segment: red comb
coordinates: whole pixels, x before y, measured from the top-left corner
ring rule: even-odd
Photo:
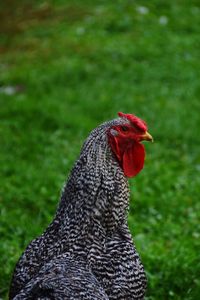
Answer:
[[[118,116],[124,118],[128,120],[135,126],[141,130],[143,131],[147,131],[147,126],[145,122],[146,121],[144,121],[141,119],[132,114],[127,114],[120,112],[119,111]]]

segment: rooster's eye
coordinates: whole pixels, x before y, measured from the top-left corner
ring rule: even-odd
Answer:
[[[121,130],[124,132],[127,132],[128,131],[128,127],[126,126],[121,126]]]

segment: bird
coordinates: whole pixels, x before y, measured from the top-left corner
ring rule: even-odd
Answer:
[[[143,168],[145,159],[145,148],[141,141],[153,141],[153,137],[149,134],[146,122],[133,114],[119,112],[118,117],[100,125],[91,132],[82,147],[79,157],[74,165],[62,190],[58,208],[52,221],[43,233],[29,244],[17,263],[14,270],[11,282],[9,296],[9,300],[30,299],[46,300],[53,299],[118,300],[144,299],[147,286],[147,280],[143,265],[135,247],[127,222],[130,194],[128,178],[136,176]]]

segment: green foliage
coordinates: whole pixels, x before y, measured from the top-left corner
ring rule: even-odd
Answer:
[[[147,155],[145,169],[136,178],[131,180],[131,198],[129,222],[134,239],[148,275],[148,285],[147,300],[164,299],[197,300],[200,294],[200,263],[199,258],[200,236],[200,204],[199,200],[200,184],[200,165],[199,148],[200,140],[199,93],[200,63],[199,50],[200,6],[198,1],[149,1],[145,0],[137,1],[120,0],[114,1],[63,1],[59,0],[43,1],[27,1],[23,0],[0,4],[1,17],[0,36],[1,45],[0,80],[1,187],[0,204],[1,208],[0,225],[1,247],[0,246],[1,272],[0,294],[5,299],[14,266],[25,247],[32,239],[42,232],[52,219],[57,205],[61,188],[79,152],[82,143],[91,129],[105,120],[115,117],[118,111],[134,113],[147,121],[150,133],[154,136],[155,144],[145,144]]]

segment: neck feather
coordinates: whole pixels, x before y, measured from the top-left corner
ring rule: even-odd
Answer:
[[[84,145],[79,158],[76,163],[64,188],[62,195],[60,204],[57,215],[63,216],[66,222],[70,222],[70,219],[76,220],[81,225],[88,222],[90,225],[94,220],[98,220],[107,230],[111,230],[115,228],[126,219],[129,196],[128,182],[121,168],[115,158],[108,144],[106,133],[102,131],[102,135],[95,136],[95,141],[92,133]]]

